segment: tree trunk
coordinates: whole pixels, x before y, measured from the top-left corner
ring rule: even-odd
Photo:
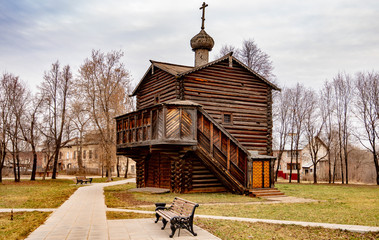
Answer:
[[[374,150],[373,155],[373,157],[376,170],[376,177],[377,175],[376,180],[378,186],[379,184],[379,161],[378,156]]]
[[[328,167],[328,172],[329,184],[330,184],[332,179],[331,170],[331,162],[330,155],[330,151],[328,148],[328,154],[327,152],[328,156],[328,165],[329,169]]]
[[[344,183],[344,170],[343,166],[342,151],[340,155],[340,160],[341,174],[341,179],[343,185]]]
[[[345,170],[346,180],[346,184],[348,184],[348,177],[349,179],[348,170],[348,153],[347,149],[344,149],[344,153],[345,165]]]
[[[20,162],[18,150],[17,149],[16,157],[17,171],[17,182],[20,182]]]
[[[16,182],[18,182],[17,177],[16,162],[16,157],[14,151],[12,154],[13,166],[14,180]]]
[[[317,184],[317,164],[314,164],[314,169],[313,176],[314,184]]]
[[[37,159],[37,154],[34,146],[32,147],[33,157],[33,163],[32,168],[31,179],[29,180],[34,181],[36,177]]]
[[[275,172],[275,182],[277,182],[278,174],[279,169],[280,165],[283,152],[284,151],[279,151],[278,155],[277,168]]]
[[[54,157],[53,168],[52,179],[56,179],[57,166],[58,164],[59,151],[57,152],[56,150]]]
[[[117,164],[116,162],[117,170],[117,177],[120,177],[120,166],[119,157],[117,157]]]
[[[3,148],[1,149],[2,151],[0,154],[1,154],[0,163],[0,183],[2,183],[2,172],[4,165],[6,155],[5,148],[6,147],[0,146]]]
[[[289,183],[293,182],[292,181],[292,174],[293,162],[293,158],[292,149],[290,152],[291,156],[290,169],[289,179]]]
[[[298,152],[296,152],[296,162],[297,176],[297,182],[300,183],[300,169],[298,161]]]

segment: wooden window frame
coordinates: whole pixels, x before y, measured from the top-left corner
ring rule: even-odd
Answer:
[[[159,104],[161,102],[160,99],[160,93],[154,95],[154,100],[153,98],[154,105]]]
[[[233,114],[229,112],[222,112],[222,123],[225,125],[233,125]],[[225,122],[225,115],[230,115],[230,122]]]

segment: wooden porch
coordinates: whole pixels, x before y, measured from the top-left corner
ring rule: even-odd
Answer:
[[[117,117],[117,154],[133,158],[137,164],[137,187],[165,187],[174,192],[196,192],[229,191],[241,194],[249,193],[249,189],[258,188],[271,188],[271,161],[252,158],[251,154],[228,131],[205,112],[200,105],[189,101],[178,101],[176,102],[159,104]]]

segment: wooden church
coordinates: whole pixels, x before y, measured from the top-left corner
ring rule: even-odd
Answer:
[[[272,91],[280,89],[238,60],[230,53],[212,62],[208,62],[208,56],[215,42],[204,30],[204,9],[206,5],[202,4],[203,14],[201,31],[191,39],[191,47],[195,54],[195,66],[189,66],[153,61],[133,93],[137,101],[137,110],[117,117],[117,154],[127,156],[136,161],[137,169],[137,188],[150,187],[165,188],[177,193],[230,191],[234,193],[254,195],[254,190],[272,188]]]

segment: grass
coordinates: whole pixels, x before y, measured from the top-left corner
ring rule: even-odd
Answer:
[[[251,223],[234,221],[222,220],[202,219],[196,218],[194,223],[198,226],[210,232],[216,236],[224,240],[229,240],[236,239],[240,240],[247,239],[289,239],[287,240],[308,239],[312,240],[315,239],[370,239],[374,240],[379,238],[379,233],[359,233],[340,230],[327,229],[318,227],[305,227],[293,225],[268,224],[266,223]]]
[[[377,186],[335,185],[291,184],[279,184],[276,186],[288,196],[308,198],[320,200],[319,202],[309,203],[258,204],[244,204],[253,201],[260,201],[260,199],[230,194],[219,193],[215,194],[204,193],[202,194],[177,194],[173,193],[163,194],[135,193],[126,192],[128,189],[136,187],[133,183],[105,188],[106,204],[108,207],[119,208],[132,208],[141,209],[135,206],[142,205],[151,205],[150,210],[154,210],[153,203],[158,202],[171,202],[175,195],[201,204],[196,211],[197,214],[244,217],[253,218],[285,220],[344,224],[358,225],[379,226],[379,189]],[[231,202],[236,204],[230,205],[208,205],[203,203],[221,203]]]
[[[305,227],[293,225],[268,224],[266,223],[252,223],[224,220],[219,220],[195,218],[194,222],[198,226],[210,232],[221,239],[229,240],[234,239],[238,240],[243,239],[301,239],[358,239],[379,239],[379,233],[377,232],[363,233],[365,234],[340,230],[326,229],[318,227]],[[149,218],[155,218],[154,214],[129,213],[127,212],[107,212],[107,220],[124,219]]]
[[[199,214],[245,217],[252,218],[287,220],[332,223],[358,225],[379,226],[379,188],[375,186],[352,186],[330,185],[322,185],[280,184],[276,186],[288,196],[302,197],[316,199],[322,201],[311,203],[281,204],[269,205],[260,204],[256,205],[216,206],[205,206],[198,211]]]
[[[33,231],[46,220],[50,213],[42,212],[24,212],[20,213],[13,213],[13,220],[10,220],[10,213],[0,213],[0,240],[18,239],[22,239],[26,238],[29,233]]]
[[[131,219],[148,218],[155,218],[155,214],[147,214],[128,212],[121,212],[107,211],[106,214],[108,220],[123,219]]]
[[[139,205],[151,205],[151,209],[154,209],[154,203],[159,202],[171,203],[174,197],[181,197],[186,199],[200,204],[211,203],[248,203],[250,202],[265,201],[261,199],[253,198],[244,196],[227,193],[197,193],[183,194],[173,193],[155,194],[143,192],[129,192],[129,190],[137,186],[133,183],[128,183],[128,184],[112,186],[104,188],[106,203],[107,207],[124,208],[135,207]]]
[[[103,183],[107,182],[107,177],[104,177],[100,178],[93,178],[92,183]],[[113,181],[126,180],[126,178],[120,177],[112,177],[112,179]]]
[[[68,199],[79,186],[75,185],[72,180],[65,180],[59,179],[53,180],[49,179],[44,181],[40,180],[32,181],[27,180],[23,180],[17,183],[13,181],[9,181],[5,180],[0,186],[0,208],[56,208],[60,206],[64,201]]]

